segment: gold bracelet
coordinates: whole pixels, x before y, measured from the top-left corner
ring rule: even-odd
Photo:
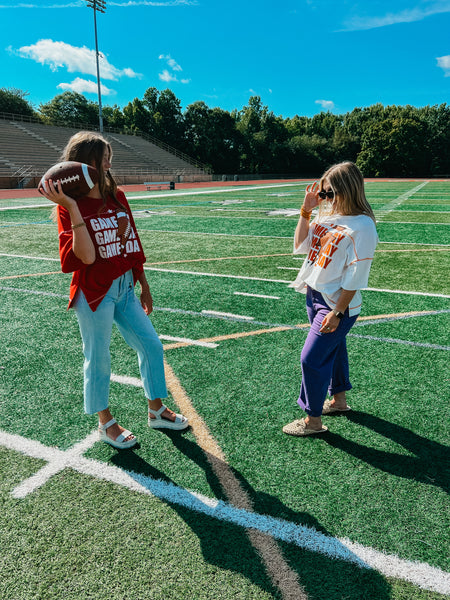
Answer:
[[[313,211],[307,211],[302,205],[300,212],[301,216],[308,220],[310,219],[312,212]]]
[[[86,226],[86,224],[84,221],[75,225],[72,225],[72,228],[73,230],[80,227]]]

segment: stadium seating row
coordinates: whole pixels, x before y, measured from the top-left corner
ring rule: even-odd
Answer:
[[[59,161],[63,149],[68,140],[78,129],[67,127],[57,127],[37,123],[0,119],[0,178],[9,178],[13,180],[11,187],[25,187],[47,170],[50,165]],[[196,165],[195,161],[184,155],[180,156],[138,136],[106,132],[105,134],[113,149],[113,172],[116,177],[126,178],[128,183],[132,178],[137,182],[180,179],[186,175],[206,175],[205,170]]]

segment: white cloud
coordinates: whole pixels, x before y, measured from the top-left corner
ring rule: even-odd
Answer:
[[[407,23],[420,21],[430,16],[450,12],[450,3],[446,0],[435,2],[430,7],[418,7],[406,9],[397,13],[388,13],[382,16],[369,17],[354,17],[346,21],[344,25],[344,31],[350,31],[365,30],[393,25],[401,23]]]
[[[84,46],[80,47],[72,46],[64,42],[59,42],[48,39],[43,39],[32,45],[20,47],[16,54],[24,58],[29,58],[43,65],[48,65],[52,71],[56,71],[60,68],[66,68],[68,72],[79,72],[89,75],[96,75],[96,52]],[[141,76],[129,68],[119,69],[110,64],[106,57],[100,53],[100,75],[102,79],[117,80],[123,76],[133,78]]]
[[[169,71],[165,69],[162,73],[159,74],[159,79],[166,82],[177,81],[177,77],[169,73]]]
[[[446,55],[448,56],[437,57],[437,62],[439,67],[443,69],[445,74],[445,77],[450,77],[450,55]]]
[[[316,100],[315,103],[320,105],[325,110],[330,111],[334,109],[335,107],[335,105],[333,101],[327,100]]]
[[[79,93],[79,94],[88,93],[93,93],[98,94],[98,89],[97,82],[92,81],[83,79],[77,77],[70,83],[60,83],[57,87],[63,90],[67,91],[67,90]],[[115,94],[115,91],[101,84],[101,94],[104,96],[111,95]]]
[[[167,63],[168,67],[175,71],[182,71],[182,67],[169,55],[165,55],[161,54],[158,58],[161,60],[165,60]]]
[[[179,72],[183,70],[181,66],[169,55],[160,54],[158,58],[165,61],[167,65],[168,69],[164,69],[162,73],[159,74],[159,80],[167,82],[180,82],[184,84],[188,84],[191,80],[186,78],[178,80],[177,76],[172,72]]]

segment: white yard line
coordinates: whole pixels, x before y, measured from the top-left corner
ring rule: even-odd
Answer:
[[[242,296],[259,298],[266,299],[272,299],[279,300],[280,298],[281,297],[277,296],[258,294],[248,293],[235,291],[233,295],[238,295]]]
[[[15,210],[29,208],[49,208],[51,207],[50,200],[47,204],[21,205],[12,206],[4,207],[0,207],[0,211]]]
[[[191,235],[214,236],[229,237],[252,238],[277,239],[287,239],[291,240],[293,236],[285,236],[263,235],[241,234],[221,233],[213,232],[191,231],[181,230],[183,231],[171,230],[145,229],[144,233],[150,232],[151,233],[165,233],[185,235],[193,236]],[[141,235],[143,233],[141,230]]]
[[[386,338],[367,335],[361,335],[353,333],[348,333],[348,337],[358,338],[370,340],[379,342],[388,343],[394,343],[398,344],[437,350],[450,351],[450,346],[442,346],[434,344],[415,342],[407,340],[398,339],[392,338]]]
[[[337,559],[355,564],[362,568],[374,569],[386,576],[408,581],[421,588],[444,594],[450,593],[450,574],[426,563],[404,560],[395,555],[390,555],[352,541],[347,538],[335,538],[327,536],[311,527],[296,524],[289,521],[238,508],[229,503],[209,497],[151,477],[132,472],[98,460],[83,458],[83,453],[94,444],[99,434],[94,430],[85,440],[65,451],[16,435],[0,431],[0,445],[8,449],[30,457],[47,461],[48,464],[31,477],[23,481],[12,490],[11,494],[17,499],[25,497],[43,485],[55,474],[66,468],[70,468],[81,474],[122,486],[131,491],[154,497],[247,529],[253,529],[269,535],[278,540],[293,544],[301,548]]]
[[[267,282],[274,283],[289,284],[293,282],[286,280],[274,279],[262,278],[247,276],[243,276],[227,274],[210,273],[206,272],[200,272],[184,270],[170,269],[154,267],[145,267],[144,265],[144,270],[149,271],[165,272],[179,274],[185,274],[198,276],[213,277],[223,278],[228,279],[232,279],[245,280]]]
[[[201,311],[202,314],[215,316],[222,317],[228,317],[232,319],[235,319],[247,321],[253,321],[254,317],[235,314],[234,313],[224,312],[209,309],[205,309]]]
[[[214,349],[218,347],[217,343],[199,341],[187,338],[181,337],[176,337],[168,335],[159,335],[159,339],[163,340],[186,343],[190,345],[209,348]]]
[[[223,188],[211,190],[212,189],[207,189],[199,191],[182,192],[159,194],[132,196],[127,194],[128,201],[135,200],[157,198],[172,198],[184,196],[193,196],[209,194],[228,193],[238,193],[241,191],[246,191],[285,187],[292,187],[301,185],[305,185],[309,182],[301,181],[303,182],[298,182],[279,184],[273,184],[262,186],[251,186],[247,187],[241,186],[237,186],[229,188]]]
[[[437,226],[435,225],[442,226],[449,226],[450,224],[450,223],[429,222],[417,221],[402,222],[400,221],[381,221],[380,223],[386,224],[401,225],[426,225]]]
[[[390,202],[386,204],[380,209],[375,211],[376,218],[383,218],[387,214],[396,209],[402,203],[428,184],[428,181],[424,181],[415,187],[408,190]]]
[[[33,260],[48,261],[56,262],[60,262],[60,258],[53,258],[41,257],[25,255],[19,255],[7,253],[0,253],[0,257],[5,257],[16,258]]]
[[[294,330],[298,329],[303,331],[304,327],[274,323],[257,321],[252,317],[217,311],[209,310],[205,310],[201,312],[175,308],[165,307],[154,307],[155,311],[169,312],[197,317],[215,318],[237,322],[247,322],[256,325],[260,325],[271,328],[276,328],[281,327]],[[433,344],[414,342],[407,340],[369,336],[364,336],[350,333],[349,336],[357,337],[389,343],[394,343],[406,345],[411,345],[426,348],[441,350],[449,350],[450,346],[442,346]],[[417,318],[423,316],[448,313],[449,309],[440,311],[428,312],[411,315],[395,317],[387,319],[375,319],[372,321],[357,322],[354,327],[409,318]],[[56,294],[48,292],[20,289],[4,286],[0,286],[0,290],[14,292],[54,297],[68,299],[67,295]],[[183,343],[188,343],[194,345],[194,341],[188,341],[183,339]],[[450,297],[450,296],[437,295],[440,297]],[[407,292],[395,292],[398,293],[409,293]],[[432,296],[434,294],[423,294]],[[195,344],[200,345],[197,341]]]

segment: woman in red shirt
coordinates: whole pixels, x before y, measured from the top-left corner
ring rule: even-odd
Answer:
[[[112,155],[111,145],[100,135],[93,132],[79,132],[70,138],[61,160],[81,162],[96,167],[99,181],[86,196],[75,200],[63,193],[60,182],[49,180],[39,190],[56,205],[62,272],[73,272],[70,290],[69,308],[73,307],[77,316],[83,343],[84,363],[84,407],[87,414],[99,413],[99,438],[116,448],[130,448],[137,443],[136,437],[113,419],[108,406],[111,370],[109,349],[113,323],[115,323],[126,342],[137,352],[143,385],[148,401],[148,423],[151,428],[185,429],[188,425],[187,419],[167,408],[160,399],[167,396],[162,345],[148,316],[153,310],[152,296],[143,268],[145,257],[130,208],[123,192],[119,190],[110,172]],[[136,280],[140,283],[141,290],[140,303],[134,292]]]

